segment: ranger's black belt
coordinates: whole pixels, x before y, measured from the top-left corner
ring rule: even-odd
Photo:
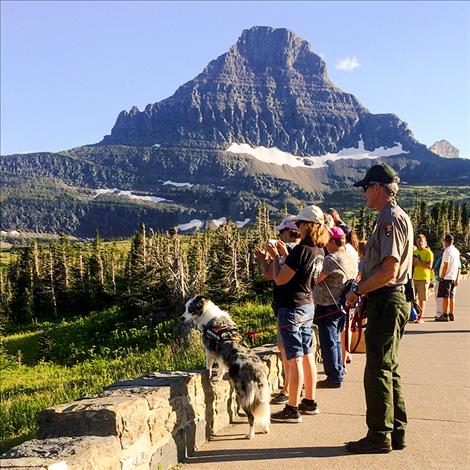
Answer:
[[[367,293],[368,296],[371,296],[382,295],[394,292],[400,292],[404,293],[405,291],[405,285],[397,285],[393,286],[385,286],[371,292]]]

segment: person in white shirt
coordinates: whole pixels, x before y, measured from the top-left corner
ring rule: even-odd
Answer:
[[[460,252],[454,245],[454,236],[450,234],[447,234],[444,239],[445,250],[443,252],[439,275],[440,279],[437,297],[443,299],[443,314],[434,321],[454,321],[454,308],[455,310],[454,293],[455,287],[458,286],[460,270]]]

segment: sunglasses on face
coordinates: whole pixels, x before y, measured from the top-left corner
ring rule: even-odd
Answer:
[[[302,221],[298,220],[300,221],[295,221],[295,225],[297,226],[298,229],[304,222],[305,221]]]
[[[295,233],[295,230],[289,228],[285,228],[281,230],[280,229],[279,233],[282,234],[286,232],[290,232]]]
[[[372,182],[367,184],[362,187],[364,192],[364,193],[371,187],[377,184],[381,184],[380,183]]]

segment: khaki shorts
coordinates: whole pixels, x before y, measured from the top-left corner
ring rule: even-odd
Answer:
[[[430,281],[424,280],[413,280],[414,284],[415,292],[416,296],[419,301],[426,301],[428,296],[428,291],[430,283]]]

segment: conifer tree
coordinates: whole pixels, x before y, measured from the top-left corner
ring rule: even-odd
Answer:
[[[91,252],[88,261],[87,277],[88,285],[88,289],[87,289],[91,302],[98,306],[101,306],[105,298],[105,277],[103,257],[103,251],[101,239],[98,230],[91,246]]]
[[[0,268],[0,335],[2,334],[4,326],[8,320],[10,311],[11,296],[10,279],[9,281],[7,270]]]
[[[210,275],[210,281],[209,286],[212,297],[216,298],[221,302],[238,301],[246,294],[246,284],[243,277],[244,264],[242,260],[241,249],[241,245],[238,227],[234,224],[230,223],[226,223],[217,230],[217,236],[218,240],[214,243],[211,258],[215,260]]]
[[[190,283],[188,289],[188,296],[192,296],[205,293],[207,287],[206,285],[211,264],[209,255],[211,244],[211,232],[208,230],[195,235],[188,254],[188,261],[190,276]]]
[[[359,212],[357,223],[356,232],[359,240],[366,240],[367,233],[366,230],[366,215],[365,208],[363,207],[362,206]]]
[[[18,260],[14,268],[13,288],[11,306],[12,317],[15,322],[22,323],[30,321],[34,318],[33,280],[33,260],[31,247],[27,247],[22,249],[19,255]]]
[[[189,282],[189,271],[188,266],[187,253],[182,244],[181,236],[176,234],[173,238],[173,243],[171,247],[171,256],[170,254],[171,261],[166,266],[166,270],[168,277],[168,286],[173,296],[174,305],[181,308],[184,304],[188,294]]]
[[[54,270],[54,258],[53,251],[52,247],[49,247],[49,262],[47,268],[48,275],[49,279],[49,290],[51,298],[52,310],[52,315],[54,319],[58,319],[58,314],[56,294],[56,288]]]

